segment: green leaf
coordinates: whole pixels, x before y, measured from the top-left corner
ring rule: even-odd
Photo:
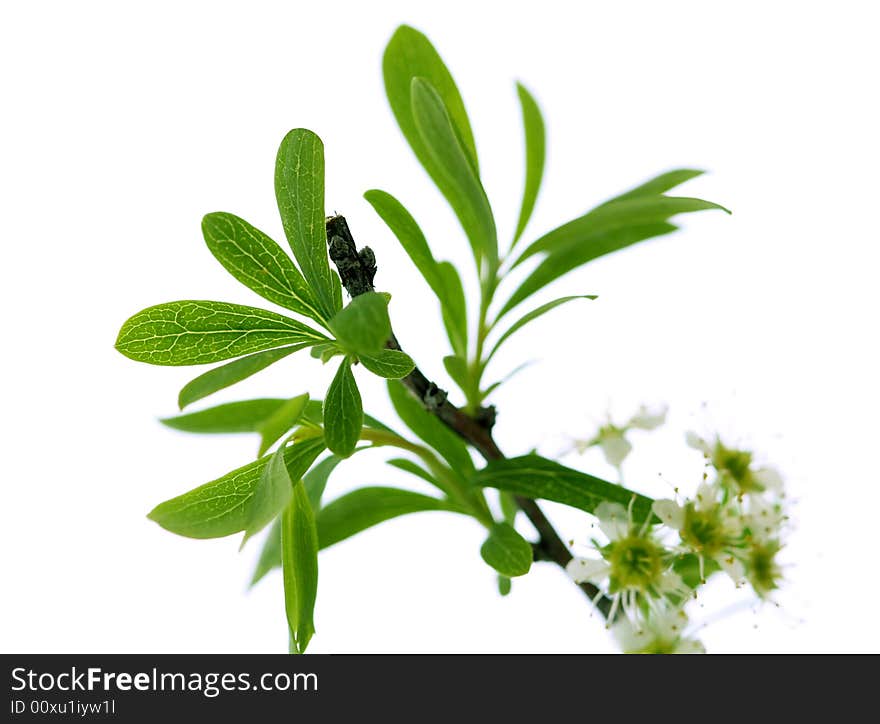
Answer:
[[[511,579],[505,576],[499,574],[497,577],[497,583],[499,594],[502,596],[506,596],[510,594],[512,586]]]
[[[291,499],[293,492],[293,482],[288,472],[284,457],[284,445],[269,457],[268,464],[264,466],[259,480],[254,490],[253,496],[248,511],[248,516],[241,545],[243,547],[249,538],[260,531],[281,513],[287,506]]]
[[[650,498],[582,472],[564,466],[536,455],[527,455],[519,457],[493,461],[475,474],[474,483],[479,486],[496,488],[516,495],[562,503],[592,513],[599,504],[605,501],[616,502],[628,507],[635,496],[633,515],[635,521],[644,521],[647,516],[653,516],[651,509],[653,502]]]
[[[508,381],[521,371],[535,363],[535,360],[527,360],[517,366],[503,377],[495,382],[488,385],[486,389],[481,392],[481,398],[484,400],[499,387]]]
[[[462,283],[459,275],[454,265],[447,261],[438,262],[438,270],[443,281],[444,295],[442,310],[443,322],[453,349],[458,356],[467,357],[467,311],[466,300]]]
[[[123,324],[116,342],[116,349],[129,358],[151,364],[171,366],[204,364],[221,361],[250,353],[291,344],[311,344],[328,340],[322,334],[297,321],[267,310],[229,303],[210,301],[176,301],[150,307],[134,315]]]
[[[662,174],[636,187],[605,202],[607,204],[626,199],[635,198],[641,196],[651,196],[665,193],[675,187],[695,177],[702,175],[704,171],[692,169],[677,169]]]
[[[433,486],[442,488],[442,485],[439,485],[436,479],[432,474],[410,459],[402,458],[394,458],[386,461],[387,464],[420,478]]]
[[[303,421],[316,426],[321,426],[324,424],[323,413],[323,402],[320,400],[310,400],[303,415]],[[390,433],[399,437],[395,431],[374,417],[364,413],[364,426],[377,430],[381,430]]]
[[[468,389],[469,385],[469,374],[467,362],[462,358],[456,355],[451,355],[443,358],[444,367],[452,380],[463,390]]]
[[[523,301],[558,278],[600,256],[624,248],[640,241],[664,235],[676,231],[678,227],[672,224],[663,222],[607,231],[591,236],[588,243],[569,247],[548,255],[530,275],[525,279],[499,311],[496,321]]]
[[[505,331],[498,340],[486,358],[487,361],[492,358],[503,343],[511,336],[527,324],[557,307],[570,301],[578,299],[586,299],[595,300],[597,295],[575,295],[559,298],[542,305],[528,313],[522,317]]]
[[[674,231],[677,227],[666,221],[673,216],[683,213],[714,209],[730,212],[720,205],[699,199],[658,195],[637,195],[603,204],[584,215],[557,228],[531,244],[515,262],[514,267],[536,254],[544,252],[548,255],[515,292],[499,312],[498,319],[532,294],[566,273],[599,257],[617,251],[640,241]]]
[[[310,350],[310,354],[313,358],[321,360],[322,364],[325,364],[336,356],[344,355],[345,351],[337,342],[333,341],[331,343],[316,345]]]
[[[517,83],[517,91],[522,111],[525,140],[525,184],[520,212],[514,237],[511,248],[517,243],[526,227],[531,216],[542,181],[545,158],[545,131],[544,122],[538,104],[522,84]]]
[[[164,425],[178,430],[195,433],[248,433],[257,432],[261,424],[270,417],[284,404],[285,400],[278,398],[261,398],[227,403],[191,413],[159,419]]]
[[[312,342],[291,346],[273,349],[246,356],[210,370],[197,377],[185,385],[181,390],[178,397],[178,404],[180,409],[247,378],[295,352],[310,346]]]
[[[387,46],[383,58],[383,74],[387,96],[393,113],[405,137],[419,160],[434,179],[438,172],[418,131],[412,114],[411,91],[412,80],[416,77],[425,78],[439,93],[457,133],[473,164],[474,168],[478,168],[477,154],[469,120],[460,94],[450,73],[437,52],[425,35],[409,26],[402,25],[396,31]]]
[[[349,304],[328,321],[329,327],[342,345],[354,354],[373,356],[378,355],[391,335],[391,326],[388,314],[388,299],[385,295],[374,292],[368,292],[354,297]]]
[[[451,344],[457,353],[465,354],[467,343],[467,318],[463,291],[453,266],[452,275],[436,261],[420,228],[415,220],[399,201],[389,194],[380,190],[369,190],[364,196],[395,235],[410,258],[439,300],[444,321]]]
[[[340,307],[335,288],[338,278],[334,281],[335,273],[330,271],[326,241],[324,199],[324,157],[323,144],[318,136],[306,129],[294,129],[287,134],[280,145],[276,162],[275,183],[276,197],[285,233],[295,257],[305,278],[313,289],[325,318],[331,317]]]
[[[475,469],[472,460],[465,444],[461,439],[421,405],[399,381],[388,381],[388,390],[391,401],[398,415],[409,428],[422,440],[437,451],[449,464],[455,474],[463,479],[468,479]]]
[[[509,493],[503,491],[499,491],[499,504],[505,522],[511,525],[513,525],[520,509],[515,500],[515,497]]]
[[[376,356],[359,355],[359,359],[366,369],[379,376],[388,379],[400,379],[410,374],[415,369],[415,363],[408,355],[399,350],[384,349]]]
[[[463,509],[449,501],[439,499],[406,490],[388,487],[368,487],[358,489],[340,497],[329,503],[318,512],[317,519],[318,536],[321,548],[326,548],[386,520],[406,514],[425,511],[447,511],[465,513]]]
[[[265,540],[251,580],[250,585],[254,585],[273,569],[281,567],[281,516],[277,516],[274,521]],[[312,509],[316,511],[320,510],[320,501],[329,476],[342,459],[332,454],[314,466],[303,478],[303,483]]]
[[[326,394],[323,406],[323,420],[327,447],[342,458],[349,457],[354,451],[362,430],[364,419],[361,397],[351,370],[349,358],[344,358]]]
[[[470,242],[478,267],[486,260],[492,268],[496,267],[498,259],[497,234],[493,214],[478,174],[458,136],[440,95],[427,79],[417,77],[412,80],[411,98],[413,118],[427,150],[435,166],[437,175],[434,179],[458,218]]]
[[[294,653],[304,653],[315,630],[313,619],[318,579],[318,540],[315,516],[301,481],[294,486],[292,500],[282,515],[281,534],[281,543],[285,607]]]
[[[533,559],[533,552],[531,544],[527,541],[510,525],[506,523],[498,523],[492,527],[488,537],[481,547],[480,552],[484,561],[502,575],[509,577],[514,577],[524,575],[529,572]]]
[[[442,281],[437,270],[437,263],[421,229],[406,208],[393,195],[381,190],[373,189],[368,191],[363,195],[399,241],[404,250],[430,287],[441,300],[444,292]]]
[[[261,442],[258,453],[258,457],[262,456],[273,444],[292,428],[301,417],[309,400],[309,395],[306,393],[287,400],[273,412],[271,416],[263,421],[258,430],[261,435]]]
[[[270,572],[274,569],[281,566],[281,516],[278,516],[273,522],[264,541],[261,551],[250,582],[251,588]]]
[[[227,536],[243,531],[247,526],[254,493],[269,459],[265,456],[217,479],[158,505],[148,514],[149,518],[170,532],[192,538],[214,538]],[[326,446],[321,438],[309,438],[284,448],[284,461],[291,479],[299,480]]]
[[[203,235],[210,251],[229,273],[250,289],[271,302],[321,322],[323,318],[311,289],[291,260],[278,244],[257,228],[233,214],[219,212],[206,215],[202,222]]]
[[[700,199],[659,195],[647,196],[639,195],[606,203],[544,235],[529,246],[515,262],[514,267],[538,252],[558,253],[574,246],[590,246],[593,253],[590,259],[618,250],[621,246],[613,245],[606,248],[602,243],[608,232],[663,222],[676,215],[704,210],[720,210],[730,214],[729,210],[718,204]]]
[[[321,506],[321,500],[328,480],[330,475],[336,467],[343,459],[336,455],[330,455],[316,465],[304,475],[303,482],[311,504],[314,510],[319,510]]]

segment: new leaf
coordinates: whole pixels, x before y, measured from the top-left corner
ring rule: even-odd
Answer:
[[[323,405],[323,420],[326,444],[331,451],[344,458],[350,456],[354,451],[360,436],[364,420],[361,397],[351,369],[351,361],[346,357],[341,363],[335,376],[327,392]]]
[[[422,78],[413,78],[411,96],[413,118],[427,150],[437,168],[438,176],[435,180],[456,214],[469,240],[479,269],[485,259],[493,269],[498,265],[497,235],[493,214],[478,174],[457,134],[440,95],[430,83]]]
[[[527,541],[510,525],[506,523],[500,523],[493,526],[488,537],[481,547],[480,553],[485,562],[505,577],[514,577],[527,574],[530,569],[533,559],[533,552],[531,544]]]
[[[425,35],[411,27],[404,25],[398,28],[388,43],[383,58],[383,71],[386,93],[393,113],[405,137],[418,159],[436,182],[437,169],[417,129],[412,113],[411,92],[413,77],[424,77],[439,93],[463,145],[471,159],[474,167],[478,168],[477,154],[469,121],[461,96],[449,71],[433,46]]]
[[[391,334],[391,327],[388,311],[388,299],[386,295],[374,292],[368,292],[357,296],[343,309],[336,314],[329,322],[329,327],[342,345],[353,354],[374,356],[380,354]]]
[[[263,455],[271,446],[293,427],[303,414],[310,396],[306,393],[292,398],[286,401],[281,405],[268,417],[262,421],[258,427],[261,437],[261,442],[258,453],[258,457]]]
[[[543,175],[545,156],[545,130],[544,123],[538,104],[522,84],[517,83],[517,91],[521,106],[525,139],[525,181],[522,201],[519,218],[511,248],[516,244],[526,227],[531,216],[540,188]]]
[[[314,514],[302,482],[297,482],[293,489],[292,500],[282,515],[281,532],[281,546],[286,615],[290,632],[293,653],[304,653],[315,630],[313,619],[318,579],[318,539]]]
[[[390,349],[385,349],[375,356],[360,355],[359,359],[366,369],[379,376],[388,379],[402,379],[411,373],[415,367],[414,361],[402,351]]]

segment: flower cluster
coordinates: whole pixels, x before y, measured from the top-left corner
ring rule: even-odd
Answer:
[[[777,559],[782,546],[782,533],[786,519],[781,476],[772,469],[755,465],[752,452],[728,447],[717,437],[712,444],[688,432],[687,443],[704,454],[708,469],[693,498],[657,500],[652,504],[653,515],[638,521],[633,516],[635,497],[628,509],[617,503],[604,502],[594,511],[607,542],[592,541],[597,557],[573,558],[567,569],[576,582],[591,582],[611,601],[607,619],[623,651],[634,653],[703,653],[703,645],[688,632],[688,617],[684,608],[709,576],[722,570],[739,586],[749,584],[760,599],[766,599],[779,587],[782,571]],[[602,439],[602,430],[595,439]]]
[[[776,557],[782,547],[781,534],[786,517],[783,504],[784,496],[781,476],[771,468],[754,466],[752,452],[728,447],[718,438],[711,444],[692,433],[687,434],[688,445],[701,451],[714,475],[699,486],[695,499],[678,503],[672,500],[656,500],[653,507],[656,515],[668,526],[678,531],[680,551],[696,556],[699,562],[700,579],[705,582],[708,564],[713,563],[726,572],[738,586],[748,582],[760,598],[767,598],[779,585],[782,573]]]

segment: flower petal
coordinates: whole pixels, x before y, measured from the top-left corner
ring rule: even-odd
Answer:
[[[765,541],[778,536],[780,527],[785,519],[784,513],[781,505],[777,503],[772,503],[760,498],[751,498],[749,502],[749,511],[745,518],[745,523],[748,527],[753,539],[760,541]]]
[[[706,652],[705,646],[698,639],[688,639],[686,638],[679,641],[675,649],[674,653],[679,654],[705,654]]]
[[[654,500],[652,507],[653,512],[659,517],[664,524],[676,530],[681,530],[684,524],[685,513],[685,509],[674,501],[669,499]]]
[[[680,608],[669,607],[651,614],[651,629],[659,639],[672,642],[678,640],[682,635],[688,624],[688,617],[684,611]]]
[[[704,511],[709,510],[717,505],[718,491],[714,485],[704,482],[702,482],[698,487],[696,495],[695,508],[700,511]]]
[[[595,583],[604,579],[608,575],[609,567],[605,560],[597,559],[574,558],[566,565],[566,571],[573,580],[578,583],[591,582]]]
[[[601,434],[599,443],[608,463],[616,467],[619,467],[631,451],[633,446],[628,442],[621,431],[606,431]]]
[[[651,637],[644,627],[638,628],[625,617],[619,617],[617,622],[611,628],[613,635],[621,650],[625,653],[633,653],[644,649],[651,641]]]
[[[630,526],[627,510],[620,504],[606,501],[604,501],[597,506],[595,514],[599,521],[599,526],[603,533],[612,541],[618,540],[628,535]]]
[[[670,594],[683,597],[687,596],[691,594],[691,589],[684,581],[679,574],[672,571],[666,571],[661,575],[659,583],[657,587],[658,591],[661,595]]]
[[[753,475],[755,480],[765,489],[780,494],[783,492],[784,483],[781,475],[775,469],[768,467],[756,469]]]
[[[651,430],[655,429],[664,423],[666,418],[668,408],[664,407],[650,412],[645,406],[641,406],[636,415],[631,418],[628,426],[647,430]]]
[[[739,587],[745,583],[745,570],[741,561],[731,555],[721,555],[716,560],[724,572],[728,574],[735,584]]]
[[[686,434],[686,444],[692,448],[700,451],[707,455],[711,455],[712,450],[709,444],[695,433],[689,430]]]

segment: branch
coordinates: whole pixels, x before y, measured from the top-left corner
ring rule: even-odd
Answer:
[[[421,402],[423,406],[480,453],[487,462],[505,457],[493,439],[491,431],[495,418],[495,407],[480,408],[474,418],[448,401],[446,392],[433,383],[417,367],[400,382]],[[373,282],[377,269],[375,255],[368,246],[358,250],[344,217],[338,215],[326,219],[326,230],[330,257],[339,272],[342,284],[351,297],[374,290]],[[537,560],[550,560],[565,569],[573,556],[535,500],[516,495],[516,502],[537,531],[540,540],[535,544]],[[611,601],[600,594],[599,589],[590,582],[577,584],[589,598],[596,601],[597,608],[607,619]],[[386,345],[390,349],[402,350],[393,333]]]

